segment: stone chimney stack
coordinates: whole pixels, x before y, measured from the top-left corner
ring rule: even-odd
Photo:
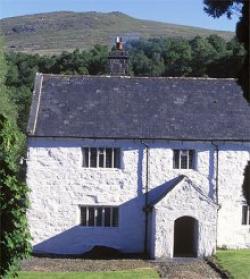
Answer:
[[[124,50],[124,46],[121,37],[117,37],[116,40],[115,50],[111,51],[108,57],[108,71],[110,75],[115,75],[120,76],[129,74],[128,73],[128,55],[127,51]]]

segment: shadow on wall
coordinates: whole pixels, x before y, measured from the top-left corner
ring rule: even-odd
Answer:
[[[209,186],[209,191],[208,195],[211,199],[215,200],[216,187],[215,183],[215,179],[214,179],[216,174],[215,171],[216,173],[215,167],[216,169],[216,151],[214,150],[210,150],[209,153],[209,172],[208,176]]]
[[[77,255],[82,254],[90,250],[96,246],[100,246],[111,247],[124,253],[139,253],[143,251],[143,243],[144,215],[143,210],[144,201],[143,196],[131,200],[119,206],[119,227],[91,227],[81,226],[80,224],[65,230],[60,233],[55,234],[57,230],[55,222],[52,228],[55,232],[54,236],[34,245],[33,249],[33,253],[43,254],[41,253],[52,254]],[[80,207],[76,205],[71,206],[76,206],[76,210],[80,210]],[[51,233],[53,236],[53,231]]]
[[[176,177],[161,185],[160,185],[149,191],[149,203],[150,205],[154,205],[167,195],[175,186],[183,180],[185,176],[181,175],[177,177]]]
[[[119,206],[119,227],[86,227],[77,225],[33,246],[33,254],[70,255],[80,255],[89,251],[96,246],[100,246],[111,247],[123,253],[143,253],[144,245],[145,216],[143,210],[145,206],[145,194],[141,194],[134,198],[124,203]],[[180,176],[169,181],[153,189],[149,193],[149,204],[152,206],[165,196],[184,177]],[[152,227],[150,231],[155,231]]]
[[[244,179],[242,187],[243,195],[245,199],[247,204],[248,204],[249,207],[250,205],[250,162],[249,160],[245,168],[244,173]]]

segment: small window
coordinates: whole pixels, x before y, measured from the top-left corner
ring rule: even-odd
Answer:
[[[92,227],[118,227],[118,223],[119,219],[118,214],[119,216],[118,207],[103,207],[99,206],[95,207],[91,206],[82,206],[81,209],[81,226]]]
[[[194,150],[174,150],[173,167],[175,169],[194,169]]]
[[[120,149],[116,148],[83,148],[82,151],[83,157],[82,166],[88,168],[120,168]]]
[[[250,225],[250,206],[244,205],[242,207],[242,225]]]

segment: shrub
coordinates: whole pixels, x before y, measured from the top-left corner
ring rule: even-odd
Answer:
[[[0,114],[0,225],[1,229],[0,236],[0,278],[14,278],[17,274],[20,260],[29,254],[30,250],[30,246],[29,242],[30,236],[26,216],[26,211],[28,207],[28,200],[27,196],[28,190],[26,184],[21,181],[20,175],[20,164],[18,163],[24,141],[24,137],[19,131],[14,123],[10,121],[4,116]]]

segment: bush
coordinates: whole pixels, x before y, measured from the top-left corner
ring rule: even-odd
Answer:
[[[0,269],[0,278],[14,278],[17,274],[20,260],[27,256],[29,254],[31,247],[29,243],[30,236],[26,216],[26,211],[28,207],[28,200],[27,196],[28,190],[26,184],[22,182],[19,173],[20,173],[19,160],[24,140],[24,136],[20,133],[15,124],[2,115],[0,115],[0,224],[1,228],[0,237],[0,260],[1,264]]]

